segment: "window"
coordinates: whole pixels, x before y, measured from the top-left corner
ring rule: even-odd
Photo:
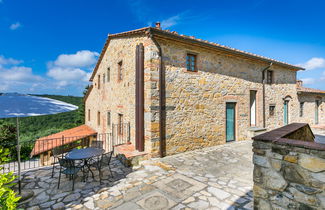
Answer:
[[[305,102],[300,102],[300,112],[299,116],[302,117],[303,117],[304,103]]]
[[[99,127],[100,124],[100,112],[98,110],[97,117],[97,123]]]
[[[267,84],[272,84],[273,82],[273,71],[269,70],[267,70]]]
[[[123,135],[123,114],[118,114],[118,133],[119,135]]]
[[[106,81],[105,78],[105,74],[103,74],[103,85]]]
[[[90,121],[90,109],[88,109],[88,121]]]
[[[107,82],[110,82],[110,68],[108,68],[107,71]]]
[[[269,116],[274,116],[275,112],[275,105],[270,105],[269,108]]]
[[[100,75],[98,75],[98,89],[100,89]]]
[[[122,62],[121,60],[118,64],[118,81],[121,81],[123,78],[123,71]]]
[[[196,66],[196,55],[192,54],[187,54],[186,61],[187,70],[190,71],[194,72],[197,71]]]
[[[107,124],[109,128],[111,124],[111,113],[109,110],[107,113]]]

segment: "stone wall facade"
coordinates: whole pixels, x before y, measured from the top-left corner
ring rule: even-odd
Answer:
[[[261,209],[265,210],[272,209],[325,209],[325,145],[318,144],[314,142],[310,142],[310,136],[305,141],[283,138],[281,137],[284,133],[302,129],[306,126],[299,126],[292,129],[287,126],[282,129],[286,131],[280,135],[282,128],[267,133],[263,135],[254,137],[253,147],[254,177],[254,185],[253,189],[254,197],[254,209]],[[306,133],[306,137],[311,134]]]
[[[249,129],[252,127],[263,127],[262,75],[262,71],[268,64],[232,56],[188,44],[182,44],[168,40],[159,39],[158,41],[162,48],[164,66],[166,77],[166,101],[167,113],[166,122],[167,154],[172,154],[214,145],[226,143],[226,102],[236,102],[236,140],[240,141],[249,139]],[[274,73],[274,80],[273,84],[265,84],[266,126],[270,129],[284,125],[283,116],[283,99],[287,97],[289,101],[289,122],[295,122],[298,120],[296,114],[298,111],[296,87],[296,72],[279,66],[274,65],[270,68]],[[250,121],[250,90],[256,91],[257,95],[256,125],[251,126]],[[197,58],[197,72],[190,72],[186,70],[186,56],[189,52],[195,54]],[[276,107],[274,116],[269,116],[269,108],[270,103]]]
[[[235,141],[250,139],[251,135],[251,129],[263,127],[263,95],[262,70],[267,67],[269,63],[237,56],[191,44],[161,37],[155,37],[162,50],[162,60],[165,77],[166,119],[166,154],[172,154],[225,143],[226,139],[226,102],[236,103]],[[137,44],[143,43],[144,47],[145,103],[145,151],[154,155],[158,155],[159,149],[160,124],[159,117],[159,74],[160,60],[158,47],[152,38],[146,34],[138,34],[111,38],[107,44],[107,49],[103,52],[103,56],[93,80],[93,88],[87,97],[86,104],[85,123],[100,133],[111,133],[111,126],[107,122],[107,111],[111,112],[111,123],[118,124],[118,114],[123,114],[123,121],[131,124],[131,142],[135,144],[135,50]],[[273,71],[273,84],[265,84],[265,128],[268,130],[279,127],[284,125],[284,100],[289,101],[288,122],[303,122],[311,118],[306,105],[304,118],[299,116],[299,101],[302,97],[297,95],[296,82],[296,71],[277,65],[272,65],[269,69]],[[256,91],[256,125],[250,125],[250,91]],[[194,53],[197,58],[197,72],[190,72],[186,70],[186,53]],[[123,80],[118,82],[118,64],[121,60],[123,64]],[[110,68],[110,81],[103,81],[103,76],[107,80],[107,68]],[[269,114],[269,106],[275,106],[274,115]],[[320,112],[320,123],[324,122],[325,115]],[[323,111],[325,105],[322,103],[319,109]],[[100,123],[98,123],[98,112],[100,116]],[[98,89],[99,79],[101,84]],[[90,111],[90,119],[87,118]]]
[[[318,124],[325,124],[325,103],[323,102],[325,99],[324,95],[313,93],[300,93],[302,94],[298,94],[298,98],[299,102],[303,102],[303,112],[301,117],[299,113],[299,121],[301,122],[305,122],[311,125],[316,125],[316,109],[318,109]],[[317,99],[320,103],[318,107],[316,105],[316,101]]]
[[[141,43],[144,45],[145,55],[144,65],[145,105],[145,151],[151,152],[151,139],[155,137],[150,131],[158,129],[151,123],[151,108],[154,101],[158,94],[157,86],[158,76],[158,69],[151,65],[158,59],[157,48],[152,41],[146,36],[135,35],[128,37],[114,38],[109,41],[107,49],[104,54],[93,80],[93,87],[88,96],[85,102],[85,123],[99,133],[112,133],[112,124],[119,124],[119,114],[123,114],[123,123],[130,123],[131,143],[135,143],[135,83],[135,60],[136,45]],[[118,81],[118,65],[122,61],[122,80]],[[108,122],[108,112],[110,112],[112,122]],[[98,116],[100,119],[100,123],[98,123]]]

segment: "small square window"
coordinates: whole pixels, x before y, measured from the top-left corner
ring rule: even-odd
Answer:
[[[122,64],[123,64],[121,60],[118,64],[118,81],[121,81],[123,78],[123,68]]]
[[[123,135],[123,114],[118,114],[118,133],[119,135]]]
[[[302,117],[303,117],[304,106],[304,102],[300,102],[300,112],[299,116]]]
[[[273,82],[273,71],[269,70],[267,70],[267,84],[272,84]]]
[[[98,110],[97,115],[97,121],[98,127],[100,124],[100,120],[101,122],[100,116],[100,112]]]
[[[109,110],[107,113],[107,124],[109,128],[111,125],[111,113]]]
[[[274,116],[275,112],[275,105],[270,105],[269,108],[269,114],[270,116]]]
[[[192,54],[187,54],[186,58],[186,62],[187,70],[190,71],[194,72],[197,71],[196,66],[196,64],[197,60],[196,55]]]
[[[110,82],[110,68],[108,68],[107,71],[107,82]]]

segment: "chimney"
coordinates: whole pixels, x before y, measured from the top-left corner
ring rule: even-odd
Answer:
[[[296,82],[296,86],[297,88],[301,88],[303,85],[303,81],[301,80],[297,80]]]
[[[155,25],[156,28],[161,29],[161,23],[160,22],[156,22]]]

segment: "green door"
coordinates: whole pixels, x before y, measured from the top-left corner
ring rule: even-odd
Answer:
[[[318,124],[319,122],[319,118],[318,114],[320,113],[318,113],[319,107],[319,103],[320,105],[319,100],[316,100],[315,103],[315,124]]]
[[[226,140],[227,142],[236,140],[235,139],[235,108],[236,104],[234,103],[226,103]]]
[[[288,123],[288,104],[289,102],[288,101],[284,101],[284,125],[287,125]]]

